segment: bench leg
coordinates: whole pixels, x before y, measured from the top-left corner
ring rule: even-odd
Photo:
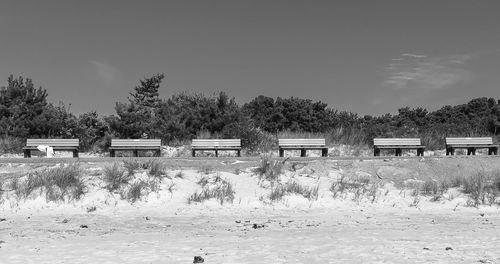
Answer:
[[[475,155],[475,148],[467,148],[467,155],[472,155],[470,154]]]
[[[301,149],[301,157],[306,157],[306,149]]]
[[[25,149],[24,152],[24,158],[30,158],[31,156],[31,150]]]
[[[110,157],[115,157],[115,150],[110,150]]]
[[[398,156],[402,156],[402,149],[400,148],[396,148],[395,151],[395,155]]]
[[[79,153],[78,150],[74,150],[73,152],[73,156],[74,158],[78,158],[79,157]]]
[[[322,148],[322,157],[327,157],[328,155],[328,148],[324,148],[323,150]]]
[[[192,157],[195,157],[195,150],[193,148],[192,153]]]
[[[284,157],[284,149],[280,148],[279,149],[279,155],[280,157]]]
[[[156,155],[157,157],[161,157],[161,150],[160,149],[156,151]]]
[[[454,148],[448,148],[447,147],[446,152],[447,157],[448,155],[452,155],[453,157],[454,153]]]
[[[134,149],[133,151],[133,155],[134,157],[138,157],[138,150]]]
[[[492,147],[488,148],[488,155],[497,155],[498,148],[496,147]]]
[[[374,156],[380,156],[380,149],[378,148],[374,148]]]
[[[215,156],[218,157],[218,150],[215,150]]]
[[[419,148],[418,150],[417,148],[417,156],[424,156],[424,149],[423,148]]]
[[[237,150],[237,157],[241,157],[241,150]]]

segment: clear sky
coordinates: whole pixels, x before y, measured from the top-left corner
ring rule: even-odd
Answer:
[[[209,95],[224,90],[239,102],[246,102],[259,95],[288,97],[293,96],[323,101],[333,108],[367,114],[395,113],[400,106],[423,107],[434,110],[441,106],[464,103],[473,98],[486,96],[500,99],[500,0],[470,0],[382,0],[378,1],[290,0],[231,0],[129,1],[15,0],[3,0],[0,7],[0,86],[5,86],[9,75],[28,77],[48,91],[50,101],[71,104],[71,112],[79,113],[95,110],[103,114],[113,114],[115,102],[125,100],[139,80],[156,73],[164,73],[166,77],[160,91],[161,98],[183,91],[200,92]]]

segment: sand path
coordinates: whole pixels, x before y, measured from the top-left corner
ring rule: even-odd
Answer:
[[[166,215],[156,212],[130,212],[105,215],[93,214],[64,215],[54,214],[32,216],[14,215],[0,223],[0,263],[192,263],[194,256],[202,256],[206,263],[500,263],[500,212],[492,210],[485,212],[473,209],[447,212],[387,209],[354,208],[350,210],[263,210],[228,213],[197,211]]]

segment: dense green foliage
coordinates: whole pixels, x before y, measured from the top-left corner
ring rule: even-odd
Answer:
[[[117,102],[115,107],[116,115],[103,117],[94,111],[75,116],[61,102],[57,107],[47,101],[47,91],[41,88],[36,89],[31,79],[8,77],[7,86],[0,88],[0,150],[5,151],[14,151],[17,147],[9,147],[8,142],[20,141],[29,138],[80,138],[82,150],[105,150],[109,143],[111,137],[122,138],[161,138],[164,144],[183,144],[194,138],[207,137],[232,138],[241,138],[245,149],[255,151],[274,145],[278,134],[282,136],[284,131],[291,134],[306,133],[326,137],[329,143],[370,145],[374,137],[422,137],[423,143],[432,148],[442,147],[445,136],[495,136],[500,134],[500,101],[490,98],[476,98],[465,104],[453,106],[445,106],[431,113],[423,108],[401,108],[396,115],[387,114],[379,116],[360,116],[354,113],[336,110],[321,102],[298,98],[272,98],[261,95],[241,106],[223,92],[210,96],[182,93],[164,99],[160,98],[158,90],[164,78],[164,74],[156,74],[151,77],[140,81],[128,98],[128,102]]]

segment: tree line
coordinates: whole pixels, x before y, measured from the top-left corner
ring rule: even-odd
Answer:
[[[424,108],[416,108],[404,107],[399,109],[397,114],[388,114],[377,116],[367,115],[361,116],[355,113],[337,110],[322,102],[294,97],[286,98],[272,98],[261,95],[242,105],[238,105],[235,100],[223,92],[209,96],[198,94],[179,93],[167,98],[161,98],[158,91],[164,78],[164,74],[156,74],[142,80],[130,93],[127,102],[116,102],[115,108],[116,114],[104,116],[92,111],[75,116],[62,102],[56,105],[47,101],[47,91],[41,87],[35,88],[32,80],[28,78],[10,76],[7,81],[7,85],[0,87],[0,150],[7,152],[21,150],[26,138],[79,138],[83,150],[105,151],[109,146],[111,138],[140,138],[145,136],[162,139],[163,144],[178,145],[197,137],[230,138],[241,138],[243,147],[251,151],[257,151],[275,144],[278,135],[284,131],[292,133],[307,133],[327,137],[330,143],[370,145],[374,137],[422,137],[425,145],[437,147],[446,136],[498,136],[500,132],[500,100],[484,97],[473,99],[467,103],[454,106],[445,106],[435,111],[430,112]]]

